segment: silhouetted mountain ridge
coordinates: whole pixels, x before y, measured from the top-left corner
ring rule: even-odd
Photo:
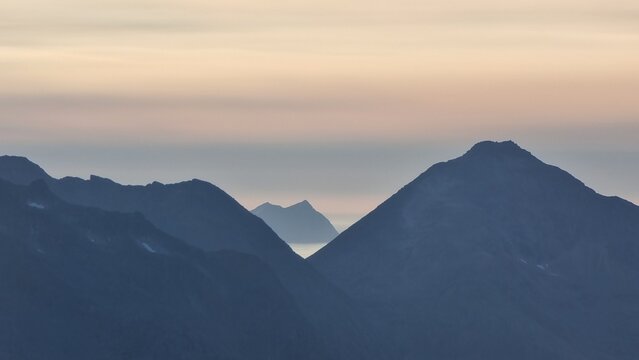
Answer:
[[[231,250],[255,256],[270,267],[305,317],[311,323],[320,342],[332,345],[325,348],[329,353],[328,358],[347,359],[379,358],[381,353],[373,340],[372,330],[346,296],[295,253],[260,219],[252,214],[226,193],[212,184],[198,179],[166,185],[156,182],[146,185],[121,185],[109,179],[93,175],[87,180],[74,177],[55,179],[42,172],[40,176],[57,196],[71,203],[113,211],[141,214],[160,230],[205,251]],[[15,178],[29,183],[34,179],[25,176]],[[0,179],[5,176],[0,171]]]
[[[27,186],[16,185],[0,180],[0,316],[0,355],[7,359],[229,359],[295,358],[324,359],[330,352],[270,268],[253,256],[228,251],[205,253],[159,231],[140,214],[119,213],[68,204],[49,192],[43,180]]]
[[[433,166],[310,258],[311,262],[330,279],[385,321],[389,338],[395,338],[400,349],[406,350],[396,358],[417,359],[431,357],[439,359],[633,359],[638,352],[639,322],[639,219],[639,207],[618,198],[601,196],[562,169],[545,164],[512,142],[481,142],[459,158]]]

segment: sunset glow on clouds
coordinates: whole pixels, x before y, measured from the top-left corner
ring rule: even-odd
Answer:
[[[305,197],[319,204],[318,208],[336,216],[357,218],[433,162],[459,154],[477,140],[513,138],[536,153],[545,152],[545,160],[558,162],[602,191],[639,200],[637,170],[610,159],[626,159],[639,153],[639,5],[635,0],[441,1],[225,1],[177,0],[81,1],[4,0],[0,4],[0,134],[3,152],[30,155],[53,172],[83,175],[87,172],[108,171],[116,161],[147,161],[147,167],[132,166],[129,172],[102,173],[127,182],[143,182],[156,178],[168,181],[198,176],[220,185],[250,207],[262,201],[293,202]],[[179,171],[149,154],[148,147],[180,161]],[[372,182],[359,194],[349,192],[363,181]]]

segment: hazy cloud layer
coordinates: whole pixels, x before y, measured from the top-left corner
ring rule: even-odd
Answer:
[[[75,175],[86,178],[92,174],[112,177],[121,182],[139,184],[159,180],[166,183],[196,178],[206,179],[224,188],[250,209],[266,201],[291,204],[303,199],[308,199],[329,216],[342,229],[372,209],[434,163],[460,156],[475,142],[484,139],[514,139],[545,161],[559,166],[571,172],[596,190],[607,195],[618,195],[637,202],[639,198],[636,182],[639,177],[639,167],[634,166],[639,155],[639,148],[636,143],[639,126],[632,124],[613,124],[606,126],[573,128],[533,128],[521,130],[511,128],[468,135],[452,135],[442,138],[426,138],[420,142],[368,142],[214,143],[197,145],[148,143],[142,138],[140,144],[120,143],[115,139],[109,144],[90,144],[82,141],[60,144],[53,142],[39,144],[5,143],[0,147],[1,152],[25,154],[43,165],[55,176]]]
[[[168,181],[198,176],[223,186],[249,206],[268,200],[287,204],[307,197],[343,225],[352,221],[436,161],[459,155],[476,140],[513,138],[604,191],[639,199],[635,185],[639,179],[635,165],[639,145],[639,6],[636,0],[530,0],[505,3],[497,0],[300,1],[106,0],[5,0],[0,3],[0,136],[1,152],[29,154],[57,175],[99,173],[127,182]]]

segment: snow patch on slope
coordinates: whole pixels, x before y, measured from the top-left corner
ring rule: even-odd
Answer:
[[[29,202],[27,205],[32,208],[38,209],[41,210],[45,209],[45,206],[43,204],[35,202]]]
[[[141,246],[147,251],[151,253],[156,253],[158,252],[147,243],[145,242],[141,242]]]

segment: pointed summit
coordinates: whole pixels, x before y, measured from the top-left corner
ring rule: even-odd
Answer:
[[[300,202],[289,207],[289,209],[292,208],[299,209],[310,210],[315,211],[315,210],[308,200],[304,200]]]
[[[615,354],[639,354],[639,328],[624,325],[639,322],[639,263],[639,207],[619,199],[600,195],[563,170],[544,163],[512,142],[481,142],[461,157],[433,166],[327,245],[309,258],[313,265],[356,301],[375,310],[388,333],[385,337],[399,341],[396,345],[412,358],[473,359],[623,359]],[[624,329],[613,336],[598,329]]]
[[[475,190],[477,199],[490,193],[485,189],[496,190],[494,196],[511,196],[511,200],[543,188],[549,191],[559,191],[560,188],[567,187],[571,189],[586,189],[585,185],[568,173],[557,167],[544,163],[528,151],[520,147],[512,141],[497,142],[491,141],[483,141],[475,145],[462,156],[448,161],[435,164],[400,191],[400,196],[409,191],[418,191],[430,193],[455,189],[461,194],[450,194],[456,196]]]
[[[266,210],[271,208],[274,207],[278,208],[283,209],[283,207],[279,205],[270,203],[271,202],[266,202],[253,209],[255,210],[250,211],[254,214],[260,213],[262,211],[266,211]]]
[[[42,179],[47,181],[51,177],[40,167],[25,157],[17,156],[10,156],[6,155],[4,156],[0,156],[0,177],[10,182],[23,185],[27,185],[34,181]]]

